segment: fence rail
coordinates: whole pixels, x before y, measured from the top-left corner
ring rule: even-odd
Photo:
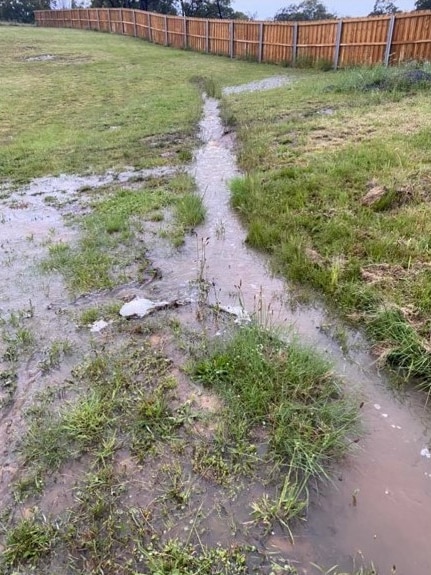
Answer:
[[[208,53],[271,63],[284,63],[293,65],[302,63],[331,62],[334,68],[351,65],[392,64],[407,60],[431,60],[431,11],[414,12],[383,16],[307,22],[284,22],[212,20],[174,16],[129,9],[85,8],[87,9],[35,11],[37,26],[74,28],[111,32],[141,38],[158,44]]]

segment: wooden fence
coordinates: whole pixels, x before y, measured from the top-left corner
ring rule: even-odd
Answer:
[[[383,16],[307,22],[276,22],[213,20],[164,15],[131,9],[88,9],[36,11],[36,22],[38,26],[74,28],[110,32],[141,38],[158,44],[214,54],[265,62],[295,65],[317,62],[329,62],[334,68],[360,64],[367,65],[382,63],[386,65],[408,60],[431,60],[431,11],[414,12]]]

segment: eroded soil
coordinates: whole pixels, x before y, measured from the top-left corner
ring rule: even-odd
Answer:
[[[172,172],[111,174],[102,177],[41,179],[18,191],[4,191],[0,212],[2,340],[1,344],[0,495],[5,534],[22,519],[43,516],[64,530],[69,521],[71,535],[60,538],[47,559],[42,557],[37,573],[131,573],[143,563],[143,547],[156,537],[164,541],[177,538],[187,543],[248,547],[247,565],[265,574],[291,564],[291,573],[318,573],[311,563],[349,570],[365,561],[373,561],[380,573],[429,575],[431,564],[427,535],[431,530],[431,472],[429,418],[422,397],[412,393],[399,396],[391,391],[386,376],[380,373],[361,336],[327,315],[321,306],[294,306],[295,297],[283,281],[272,276],[265,259],[246,247],[244,230],[229,206],[228,182],[237,175],[233,139],[221,125],[217,100],[205,99],[201,131],[202,144],[191,170],[207,208],[207,219],[178,250],[159,235],[170,220],[144,222],[142,233],[155,274],[149,282],[136,281],[100,292],[70,296],[59,274],[43,274],[39,266],[52,242],[77,242],[77,228],[66,224],[68,216],[86,212],[93,189],[113,182],[124,187],[135,185],[133,179],[159,175],[169,176]],[[277,522],[268,527],[252,520],[251,505],[266,494],[276,499],[286,470],[272,467],[265,458],[266,436],[255,437],[256,451],[229,454],[224,460],[216,450],[221,399],[192,382],[187,371],[188,362],[205,348],[207,338],[217,338],[231,327],[237,316],[216,311],[222,305],[242,309],[262,323],[280,329],[287,341],[295,334],[329,357],[361,409],[363,432],[354,438],[354,452],[332,471],[332,481],[313,489],[307,521],[292,524],[295,546],[287,530]],[[29,428],[40,425],[42,437],[45,416],[69,409],[98,377],[96,366],[98,360],[111,375],[121,369],[137,385],[130,390],[139,397],[139,383],[147,384],[156,398],[161,388],[167,400],[171,428],[161,430],[158,437],[139,436],[141,441],[130,445],[122,432],[127,426],[127,412],[117,411],[111,417],[124,418],[115,437],[105,438],[95,451],[72,451],[49,470],[41,471],[21,443]],[[159,311],[144,319],[125,320],[111,310],[138,296],[156,300],[181,300],[185,305]],[[82,312],[94,307],[105,326],[81,325]]]

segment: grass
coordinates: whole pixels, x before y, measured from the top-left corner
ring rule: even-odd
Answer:
[[[131,38],[122,38],[112,35],[70,30],[37,29],[29,27],[3,27],[0,42],[2,87],[0,106],[9,112],[0,130],[0,180],[26,181],[31,178],[48,174],[100,172],[132,166],[139,168],[189,161],[194,144],[195,127],[200,116],[200,94],[190,80],[197,76],[205,76],[211,66],[211,82],[218,86],[237,84],[270,75],[279,68],[204,56],[185,51],[169,50]],[[49,61],[27,61],[31,57],[48,53],[56,57]]]
[[[307,505],[307,484],[311,477],[327,476],[332,463],[346,451],[348,434],[352,431],[356,419],[355,410],[344,397],[337,381],[331,373],[327,362],[296,342],[286,344],[275,335],[255,325],[242,327],[228,342],[215,347],[209,357],[199,360],[193,370],[195,378],[204,385],[215,389],[225,400],[223,450],[227,450],[226,446],[235,445],[244,461],[247,453],[242,446],[246,445],[255,448],[254,444],[262,433],[266,436],[272,456],[279,460],[288,471],[279,494],[271,498],[265,492],[260,499],[252,503],[252,516],[270,532],[276,521],[284,526],[293,538],[290,525],[292,519],[303,516]],[[212,455],[210,472],[220,481],[230,474],[230,469],[223,460],[224,466]]]
[[[213,387],[224,397],[228,407],[230,433],[238,440],[249,441],[254,429],[263,426],[268,434],[271,449],[288,464],[293,474],[311,476],[324,474],[330,462],[344,452],[346,435],[351,428],[355,418],[353,409],[343,397],[338,383],[331,373],[328,363],[294,341],[287,345],[272,334],[256,326],[242,328],[227,345],[215,351],[213,355],[197,364],[194,371],[195,376],[201,384]]]
[[[61,242],[50,244],[48,257],[42,264],[42,268],[47,272],[57,271],[63,274],[72,292],[79,293],[109,288],[136,277],[136,268],[138,265],[138,274],[143,277],[150,269],[144,245],[139,241],[144,219],[151,220],[154,214],[172,205],[176,212],[175,221],[167,233],[173,242],[180,245],[184,240],[184,234],[204,219],[205,213],[201,198],[195,193],[193,180],[185,174],[180,174],[168,180],[150,180],[140,189],[135,190],[117,189],[108,192],[92,202],[92,213],[77,220],[83,232],[76,245],[72,245]]]
[[[232,183],[232,202],[248,227],[248,243],[271,254],[274,267],[294,283],[313,287],[345,316],[366,326],[370,337],[388,352],[383,356],[409,376],[422,378],[425,388],[431,385],[431,372],[427,366],[431,276],[429,272],[431,220],[428,188],[431,175],[428,158],[431,114],[427,87],[423,82],[407,83],[405,74],[418,71],[408,68],[377,69],[357,69],[321,74],[310,72],[309,77],[283,88],[263,94],[258,93],[224,98],[224,116],[235,118],[240,142],[239,161],[246,174]],[[376,328],[376,323],[384,322],[386,331]],[[393,321],[388,325],[387,308],[395,311],[388,314]]]

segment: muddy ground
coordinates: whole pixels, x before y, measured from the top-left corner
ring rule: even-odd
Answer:
[[[206,99],[201,127],[202,145],[196,152],[193,165],[183,167],[194,177],[207,209],[206,222],[188,234],[184,245],[176,249],[165,236],[172,218],[167,211],[162,221],[144,221],[138,243],[149,265],[139,276],[132,264],[121,284],[96,292],[71,294],[59,273],[42,271],[41,265],[54,243],[76,244],[80,232],[73,219],[89,212],[93,195],[108,186],[134,189],[153,176],[169,178],[173,171],[115,174],[89,178],[68,176],[36,180],[22,189],[2,189],[0,234],[1,252],[1,345],[0,493],[4,552],[9,532],[24,521],[45,525],[51,543],[41,544],[30,557],[30,567],[20,567],[24,549],[8,555],[4,573],[134,573],[154,545],[155,553],[175,555],[179,550],[162,548],[168,541],[179,540],[183,545],[220,546],[226,553],[211,559],[215,564],[232,561],[238,574],[243,563],[256,572],[319,573],[313,562],[326,570],[337,564],[342,572],[373,561],[381,573],[428,575],[431,568],[428,540],[431,524],[431,459],[429,453],[429,416],[420,395],[393,393],[385,374],[380,373],[360,334],[341,324],[317,304],[310,307],[295,304],[295,295],[286,283],[270,274],[266,260],[246,247],[244,230],[229,205],[228,182],[237,174],[234,136],[224,132],[216,99]],[[219,457],[221,399],[194,382],[189,373],[190,361],[204,353],[209,342],[234,329],[249,316],[280,330],[288,340],[294,333],[330,358],[361,412],[362,430],[353,439],[351,454],[332,468],[329,481],[311,485],[309,512],[287,528],[282,522],[256,520],[252,505],[267,497],[277,502],[287,470],[267,460],[264,430],[251,450]],[[159,410],[167,416],[156,433],[143,434],[131,445],[126,439],[128,403],[109,415],[118,419],[117,431],[96,447],[97,423],[68,418],[79,436],[75,444],[63,443],[47,431],[47,421],[55,422],[60,413],[69,412],[84,394],[103,377],[114,379],[119,373],[129,382],[131,399],[138,397],[137,381],[149,386]],[[126,319],[118,313],[125,303],[141,298],[170,302],[147,317]]]

